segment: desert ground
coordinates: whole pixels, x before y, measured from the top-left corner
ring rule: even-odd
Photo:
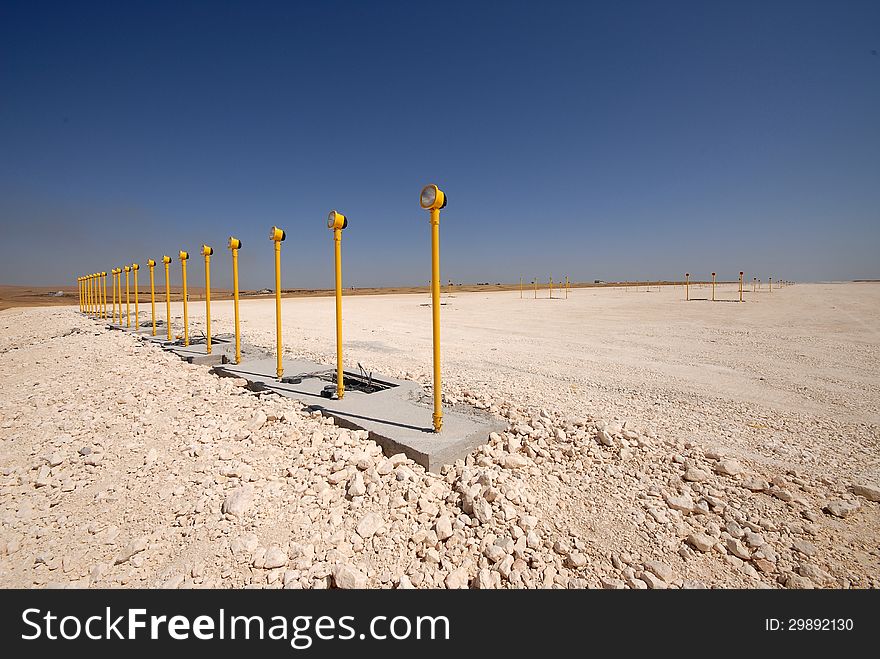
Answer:
[[[576,289],[534,299],[532,291],[446,292],[442,298],[444,395],[450,408],[476,406],[508,421],[507,431],[490,435],[474,454],[434,475],[400,456],[386,456],[360,432],[341,429],[290,399],[251,392],[235,379],[222,378],[79,314],[75,306],[9,308],[0,315],[0,587],[185,587],[760,588],[876,588],[880,579],[880,283],[830,283],[748,291],[740,305],[735,285],[720,286],[713,304],[709,287],[691,286],[689,303],[681,286]],[[346,365],[431,385],[431,310],[427,294],[345,296],[343,313]],[[332,364],[335,358],[333,297],[296,297],[283,300],[284,353]],[[241,302],[243,341],[275,350],[274,300],[256,299]],[[212,303],[212,334],[232,332],[232,302]],[[190,333],[204,331],[204,302],[189,303]],[[182,333],[180,302],[171,309],[174,334]],[[149,321],[149,304],[140,304],[140,321]]]

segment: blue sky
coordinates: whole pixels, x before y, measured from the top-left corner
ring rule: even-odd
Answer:
[[[334,208],[351,217],[342,242],[346,286],[425,284],[430,276],[430,227],[417,199],[422,184],[436,182],[450,195],[441,222],[442,279],[471,282],[568,275],[576,280],[680,277],[683,271],[811,279],[880,278],[880,2],[513,2],[495,3],[333,2],[5,2],[0,13],[0,283],[53,285],[72,282],[74,275],[213,244],[212,282],[229,286],[228,234],[242,238],[241,283],[245,289],[272,285],[270,228],[275,223],[288,231],[283,250],[283,287],[331,287],[333,243],[324,218]]]

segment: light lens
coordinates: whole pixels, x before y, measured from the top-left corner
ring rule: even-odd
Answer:
[[[336,211],[331,211],[328,215],[328,219],[327,224],[328,228],[334,228],[336,221]]]
[[[435,202],[437,194],[437,190],[435,186],[429,185],[424,187],[421,193],[420,200],[421,205],[426,208],[430,208]]]

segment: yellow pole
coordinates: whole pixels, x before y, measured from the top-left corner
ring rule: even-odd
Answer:
[[[81,281],[79,277],[77,277],[78,293],[79,304],[80,312],[82,312],[82,286]]]
[[[523,279],[524,278],[520,277],[520,294],[521,300],[523,297]]]
[[[536,300],[537,298],[537,279],[536,276],[533,280],[534,290],[534,296]]]
[[[715,292],[716,274],[714,271],[712,274],[712,301],[715,301]]]
[[[772,277],[770,277],[768,278],[769,286],[769,292],[773,293],[772,292]]]
[[[569,279],[567,275],[565,278],[565,299],[568,299],[569,283]]]
[[[440,310],[439,287],[440,268],[439,263],[439,229],[440,211],[438,207],[430,210],[430,221],[432,229],[432,300],[433,334],[434,384],[434,406],[433,421],[435,432],[440,432],[442,427],[442,402],[440,350]]]
[[[276,318],[276,377],[280,380],[283,374],[282,353],[281,324],[281,262],[280,258],[281,248],[281,243],[286,237],[285,232],[274,225],[270,233],[270,238],[274,243],[275,286]]]
[[[105,319],[107,318],[106,290],[106,280],[107,272],[102,271],[101,275],[102,289],[102,304],[103,308],[102,311],[102,318]]]
[[[685,285],[686,293],[686,301],[689,301],[689,273],[686,273]]]
[[[344,396],[344,382],[342,336],[342,276],[341,247],[342,227],[345,223],[345,219],[336,220],[339,214],[331,212],[335,258],[335,285],[336,307],[336,331],[337,353],[337,397],[342,400]]]
[[[206,354],[212,354],[211,333],[210,298],[210,257],[213,253],[213,249],[204,243],[201,250],[205,260],[205,277],[206,291],[205,295],[206,309]]]
[[[148,259],[147,263],[148,263],[150,278],[150,288],[151,308],[152,330],[152,336],[156,336],[156,326],[155,303],[154,274],[154,270],[156,263],[154,259]]]
[[[130,310],[130,295],[129,278],[130,266],[125,266],[124,270],[126,278],[126,327],[131,327]]]
[[[86,275],[87,297],[87,308],[86,312],[89,316],[91,313],[91,275]]]
[[[240,335],[239,314],[239,295],[238,272],[238,250],[241,246],[241,241],[233,237],[229,238],[228,246],[232,253],[233,285],[234,313],[235,351],[235,364],[239,364],[241,360]]]
[[[179,253],[179,258],[181,262],[182,270],[182,286],[184,326],[184,346],[189,346],[188,321],[188,299],[187,290],[186,267],[186,262],[189,257],[188,252],[180,250]]]
[[[139,320],[138,303],[139,299],[138,286],[138,276],[139,264],[135,263],[132,266],[134,281],[134,288],[135,310],[135,329],[139,328]]]
[[[552,285],[553,281],[552,278],[552,274],[549,279],[549,298],[552,299]]]
[[[171,261],[171,257],[164,255],[162,260],[164,265],[165,279],[166,314],[167,341],[172,341],[172,332],[170,318],[170,283],[169,270]]]
[[[743,303],[743,277],[744,273],[741,271],[739,274],[739,301]]]
[[[117,323],[120,327],[122,324],[122,300],[121,277],[121,271],[118,267],[115,270],[115,275],[117,295],[117,308],[116,313],[117,319]]]

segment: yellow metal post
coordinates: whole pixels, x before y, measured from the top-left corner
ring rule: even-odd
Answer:
[[[77,277],[78,293],[80,312],[82,312],[82,285],[81,281],[79,277]]]
[[[233,287],[234,311],[235,356],[235,364],[239,364],[241,360],[240,337],[239,312],[239,295],[238,272],[238,251],[241,247],[241,241],[233,237],[229,237],[228,246],[232,253]]]
[[[549,298],[552,299],[552,283],[553,285],[552,274],[549,278]]]
[[[124,266],[125,277],[126,281],[126,327],[131,327],[130,308],[130,293],[129,280],[130,266]]]
[[[164,254],[162,261],[164,266],[165,280],[166,315],[167,340],[172,341],[172,332],[170,318],[170,282],[169,269],[172,258]]]
[[[106,279],[107,273],[103,270],[101,274],[102,290],[102,307],[103,305],[102,314],[102,318],[105,319],[107,318],[106,290]]]
[[[565,278],[565,299],[568,299],[569,285],[569,279],[567,275]]]
[[[122,295],[121,272],[121,268],[116,268],[115,271],[117,294],[117,324],[122,327]]]
[[[138,276],[139,264],[135,263],[131,265],[133,273],[134,281],[135,316],[134,321],[136,330],[139,326],[139,316],[138,305],[139,301],[138,282]]]
[[[187,290],[186,267],[186,262],[189,257],[188,252],[180,250],[179,253],[179,257],[182,269],[182,285],[183,307],[184,337],[184,346],[189,346],[188,321],[188,297]]]
[[[744,273],[741,271],[739,274],[739,301],[743,303],[743,277]]]
[[[686,295],[686,301],[689,301],[689,273],[686,273],[685,283]]]
[[[715,294],[716,278],[716,274],[714,271],[712,274],[712,301],[715,301]]]
[[[285,232],[274,225],[270,232],[270,239],[274,244],[275,287],[276,317],[276,376],[279,380],[283,375],[282,352],[281,323],[281,262],[280,258],[281,248],[281,242],[285,240],[286,236]]]
[[[536,276],[533,280],[534,290],[534,298],[537,299],[537,280]]]
[[[520,277],[520,287],[519,285],[520,291],[520,297],[522,300],[523,296],[523,279],[524,278]]]
[[[118,323],[121,328],[122,324],[122,269],[118,267],[116,270],[117,283],[118,297]]]
[[[769,292],[773,293],[772,292],[772,277],[770,277],[768,278],[769,288]]]
[[[111,316],[111,323],[115,324],[116,304],[116,281],[115,268],[112,268],[110,272],[112,279],[112,293]]]
[[[433,423],[435,432],[440,432],[442,428],[442,395],[440,335],[440,297],[439,292],[440,270],[440,257],[439,232],[440,210],[446,206],[447,200],[446,194],[435,185],[431,184],[423,188],[420,197],[420,205],[429,212],[432,240],[432,314],[434,389],[434,402]]]
[[[87,275],[86,278],[87,306],[86,311],[87,315],[91,315],[91,301],[92,297],[91,282],[91,275]]]
[[[148,259],[147,263],[149,268],[150,282],[151,315],[152,323],[152,336],[156,336],[156,324],[155,305],[154,270],[156,263],[154,259]]]
[[[432,209],[430,213],[430,220],[432,231],[432,295],[433,337],[434,383],[434,406],[433,421],[435,432],[439,432],[442,428],[442,406],[440,332],[440,308],[439,285],[440,270],[439,263],[439,227],[440,213],[439,209]]]
[[[206,291],[205,295],[206,309],[206,354],[212,354],[211,333],[210,296],[210,257],[213,253],[213,249],[209,246],[203,243],[201,252],[205,260],[205,281]]]
[[[347,219],[344,215],[332,210],[328,216],[327,227],[333,231],[335,266],[336,329],[337,355],[337,397],[342,400],[344,396],[344,381],[342,335],[342,273],[341,246],[342,230],[347,227]]]

